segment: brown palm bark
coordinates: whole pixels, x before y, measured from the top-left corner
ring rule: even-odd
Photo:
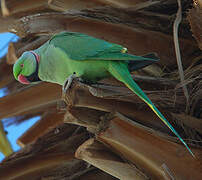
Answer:
[[[201,1],[197,0],[193,1],[189,0],[182,1],[182,21],[178,30],[179,34],[179,44],[186,82],[180,82],[179,78],[173,39],[173,24],[178,7],[176,0],[156,0],[152,1],[128,0],[77,0],[73,1],[55,0],[37,0],[33,1],[1,0],[0,32],[13,32],[22,38],[16,43],[10,43],[7,55],[0,61],[0,88],[7,88],[7,94],[0,99],[0,119],[15,117],[7,123],[21,123],[28,118],[38,115],[42,116],[41,120],[19,138],[18,143],[24,148],[5,159],[0,165],[0,179],[89,179],[107,180],[120,179],[177,179],[196,180],[201,179],[202,174],[201,159],[202,152],[201,147],[202,131],[201,127],[202,113],[202,90],[201,76],[202,72],[201,55],[201,36],[202,32],[201,17],[202,8]],[[127,89],[124,85],[112,78],[103,80],[97,84],[90,85],[74,80],[72,86],[62,100],[61,93],[61,87],[57,85],[43,82],[36,85],[27,86],[19,84],[12,75],[12,65],[23,52],[37,48],[49,39],[51,35],[64,30],[84,33],[102,39],[125,46],[131,54],[142,55],[151,52],[156,52],[161,59],[158,63],[133,73],[133,78],[141,87],[148,96],[171,123],[191,148],[195,155],[196,159],[191,156],[153,112],[134,94]],[[189,96],[189,103],[187,103],[182,88],[185,83],[187,85]]]

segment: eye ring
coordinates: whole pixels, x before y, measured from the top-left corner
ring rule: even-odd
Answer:
[[[20,64],[21,68],[25,67],[24,66],[24,64]]]

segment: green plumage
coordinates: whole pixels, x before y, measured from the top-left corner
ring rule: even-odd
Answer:
[[[89,81],[95,82],[99,80],[111,76],[107,69],[108,65],[111,61],[124,61],[124,63],[128,64],[128,61],[134,61],[138,66],[143,67],[158,60],[155,59],[147,58],[124,53],[121,52],[126,49],[123,46],[111,43],[82,34],[78,33],[71,33],[63,32],[54,36],[45,44],[35,51],[41,56],[41,60],[39,70],[39,76],[42,80],[47,81],[54,82],[63,85],[67,77],[75,72],[76,72],[78,76]],[[43,59],[47,59],[44,62]]]
[[[122,82],[145,102],[157,115],[172,131],[180,140],[186,147],[193,156],[192,152],[187,145],[171,125],[166,119],[159,111],[145,94],[140,88],[133,80],[130,75],[128,66],[131,62],[135,70],[146,66],[158,60],[150,58],[132,55],[127,53],[123,53],[127,50],[123,46],[107,42],[103,40],[97,39],[84,34],[79,33],[67,32],[63,32],[54,36],[42,46],[34,51],[40,56],[39,68],[38,69],[38,75],[41,80],[55,83],[63,85],[68,76],[72,75],[74,73],[79,77],[87,81],[96,82],[101,79],[112,76]],[[34,69],[28,73],[22,73],[24,67],[19,70],[20,64],[24,64],[27,59],[25,56],[29,56],[26,54],[21,56],[14,66],[14,76],[18,79],[19,74],[25,76],[29,76],[37,70]],[[28,61],[34,60],[32,56]]]

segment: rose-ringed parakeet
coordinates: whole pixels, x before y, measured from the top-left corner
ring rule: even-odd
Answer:
[[[68,77],[74,74],[78,77],[89,82],[96,82],[104,78],[111,76],[122,82],[132,91],[142,99],[171,130],[180,140],[186,147],[190,153],[194,156],[191,150],[177,132],[156,107],[141,89],[134,81],[131,76],[129,70],[129,64],[136,70],[144,67],[157,61],[157,59],[155,59],[128,54],[123,46],[92,37],[84,34],[72,32],[63,32],[55,35],[38,49],[32,51],[24,52],[15,64],[13,70],[15,78],[22,83],[27,84],[34,82],[40,81],[40,80],[59,84],[63,85]]]
[[[0,152],[1,152],[5,155],[3,156],[7,156],[13,153],[13,151],[11,147],[10,143],[7,138],[6,135],[5,131],[4,130],[2,122],[0,120]]]

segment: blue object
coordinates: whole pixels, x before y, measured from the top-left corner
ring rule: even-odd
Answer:
[[[0,58],[6,55],[8,48],[9,43],[12,42],[16,42],[19,38],[19,37],[12,33],[9,33],[5,32],[7,33],[0,33]]]

